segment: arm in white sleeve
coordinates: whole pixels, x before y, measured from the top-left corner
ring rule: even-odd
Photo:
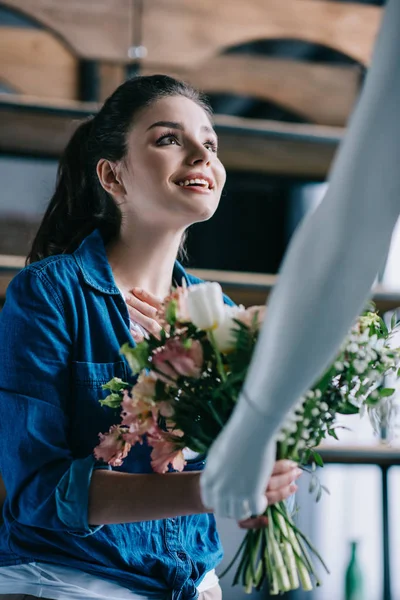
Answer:
[[[238,405],[227,427],[212,447],[201,483],[204,502],[221,514],[238,518],[250,512],[259,512],[265,505],[263,493],[273,465],[272,439],[278,427],[299,398],[315,381],[333,359],[353,320],[362,307],[387,253],[392,232],[400,210],[400,112],[399,108],[400,88],[400,0],[389,0],[364,89],[333,167],[326,196],[314,213],[306,219],[294,237],[285,258],[279,279],[271,297],[267,315]]]

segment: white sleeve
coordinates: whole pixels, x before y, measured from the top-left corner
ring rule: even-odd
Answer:
[[[269,417],[270,433],[279,425],[288,411],[296,401],[314,382],[333,359],[353,320],[362,307],[387,253],[393,228],[400,210],[400,4],[399,0],[389,0],[364,89],[333,167],[326,196],[315,212],[303,222],[289,247],[278,282],[272,294],[263,328],[245,385],[246,396],[255,409]]]

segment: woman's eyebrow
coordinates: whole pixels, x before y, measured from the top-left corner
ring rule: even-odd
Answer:
[[[183,125],[177,122],[165,121],[159,121],[154,123],[146,130],[148,131],[156,127],[163,127],[182,130],[184,129]]]
[[[177,122],[167,121],[159,121],[154,123],[146,130],[148,131],[156,127],[162,127],[184,131],[184,127],[181,123]],[[201,129],[209,133],[214,133],[212,134],[216,135],[216,133],[212,127],[206,126],[202,126]]]

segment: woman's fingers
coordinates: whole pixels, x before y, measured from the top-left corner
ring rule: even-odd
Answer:
[[[157,308],[147,302],[140,299],[130,292],[125,299],[129,307],[136,309],[144,315],[150,318],[155,319],[157,315]]]
[[[281,473],[285,473],[289,471],[294,468],[298,467],[297,463],[294,461],[288,460],[286,459],[276,460],[272,473],[272,475],[277,475]]]
[[[134,288],[130,291],[134,296],[158,310],[162,307],[162,301],[160,298],[141,288]]]
[[[126,301],[130,317],[133,322],[138,324],[142,327],[149,333],[158,338],[161,328],[156,319],[158,308],[137,297],[131,293],[126,296]],[[143,335],[139,332],[135,332],[133,329],[132,335],[136,342],[143,340]],[[155,303],[155,296],[147,293],[143,294],[150,297],[151,302]]]
[[[291,461],[286,460],[276,461],[272,476],[269,481],[266,493],[269,505],[274,504],[287,498],[298,490],[297,486],[294,482],[301,476],[302,471],[296,464]]]
[[[157,321],[145,315],[135,308],[128,306],[128,310],[132,321],[140,325],[149,333],[156,337],[159,337],[160,332],[162,328]]]
[[[280,488],[276,490],[267,491],[266,495],[268,500],[268,504],[271,505],[279,502],[288,498],[297,491],[298,487],[295,483],[292,483]]]
[[[270,491],[275,491],[281,488],[283,488],[289,485],[300,477],[302,473],[302,470],[296,467],[277,475],[272,475],[269,481],[267,489],[267,493]]]

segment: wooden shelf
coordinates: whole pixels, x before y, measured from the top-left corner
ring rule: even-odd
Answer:
[[[367,464],[372,464],[382,466],[400,465],[400,446],[391,446],[382,444],[354,445],[346,445],[338,443],[338,444],[329,444],[323,445],[317,450],[326,464],[352,464],[356,465]]]
[[[216,281],[220,283],[225,293],[229,295],[235,302],[246,306],[253,305],[261,305],[265,303],[266,299],[272,290],[277,280],[277,276],[269,274],[251,273],[232,271],[213,270],[203,269],[189,269],[190,273],[198,277],[207,281]],[[18,256],[0,255],[0,299],[4,298],[6,289],[10,281],[25,264],[25,258]],[[386,288],[382,286],[378,286],[374,288],[373,300],[381,312],[400,307],[400,290]]]
[[[220,143],[220,157],[226,168],[232,170],[256,172],[318,180],[325,180],[337,147],[343,136],[344,129],[339,127],[285,123],[261,120],[254,120],[231,116],[215,115],[215,125]],[[78,121],[96,113],[99,107],[97,103],[87,103],[75,101],[45,100],[31,96],[23,96],[2,93],[0,97],[0,152],[4,154],[14,154],[41,157],[59,157]]]

